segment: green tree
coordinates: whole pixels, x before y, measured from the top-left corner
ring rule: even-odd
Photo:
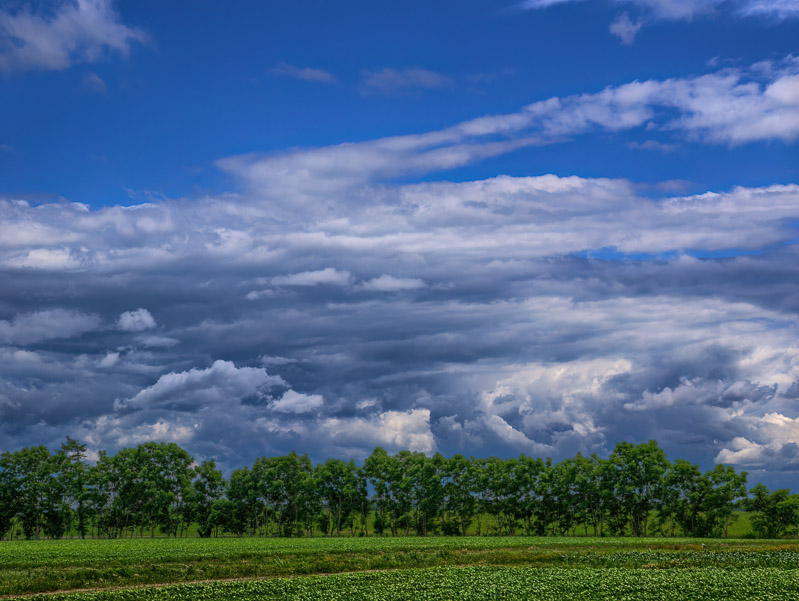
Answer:
[[[376,447],[364,462],[364,473],[374,491],[375,515],[374,529],[376,533],[382,535],[387,527],[391,529],[392,535],[396,535],[395,527],[389,516],[393,513],[393,500],[391,494],[391,487],[392,475],[395,471],[393,466],[394,460],[382,447]]]
[[[621,505],[621,509],[628,519],[633,536],[646,536],[649,513],[656,504],[662,493],[663,485],[663,477],[669,465],[664,452],[658,446],[656,441],[651,441],[637,445],[626,442],[618,442],[610,458],[610,463],[615,474],[615,493]]]
[[[750,490],[751,497],[748,503],[749,510],[756,513],[751,519],[754,531],[759,536],[767,538],[776,538],[793,532],[795,527],[799,524],[799,495],[792,495],[788,489],[780,489],[770,492],[763,484],[758,484]]]
[[[81,538],[85,538],[87,531],[90,514],[88,500],[90,493],[88,487],[88,465],[86,461],[86,445],[68,436],[66,440],[61,446],[60,452],[63,457],[59,477],[64,484],[68,501],[74,512],[77,523],[77,531]]]
[[[458,531],[462,536],[466,536],[468,528],[477,511],[477,500],[474,494],[477,482],[478,470],[473,458],[468,459],[457,453],[444,464],[444,508],[453,515],[457,521]]]
[[[214,504],[224,497],[225,481],[221,471],[216,468],[215,460],[211,459],[194,468],[195,479],[192,483],[191,501],[192,515],[198,526],[198,536],[205,538],[210,537],[215,528],[220,525],[219,512],[214,513]]]
[[[5,452],[0,455],[0,540],[13,527],[16,515],[19,510],[19,503],[21,487],[20,476],[16,468],[16,462],[13,453]]]

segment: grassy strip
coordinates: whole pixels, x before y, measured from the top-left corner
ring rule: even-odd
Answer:
[[[190,599],[197,601],[254,601],[264,599],[311,599],[322,601],[366,599],[380,601],[442,601],[454,599],[473,601],[512,599],[535,601],[551,601],[563,599],[579,599],[585,601],[660,601],[678,599],[698,601],[799,601],[799,569],[783,570],[772,568],[754,568],[739,570],[704,568],[669,570],[599,568],[500,568],[482,567],[460,568],[447,567],[419,570],[405,570],[285,579],[171,586],[160,588],[145,588],[31,597],[28,601],[171,601]]]

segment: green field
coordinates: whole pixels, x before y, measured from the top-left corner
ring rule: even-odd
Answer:
[[[46,592],[64,593],[40,597],[54,600],[227,599],[426,599],[669,599],[799,599],[799,543],[794,541],[600,538],[470,537],[262,539],[153,539],[18,541],[0,543],[0,596],[11,597]]]
[[[58,601],[172,601],[188,599],[199,601],[239,601],[279,599],[333,601],[350,599],[411,601],[484,600],[516,599],[542,601],[569,600],[602,601],[672,601],[676,600],[707,601],[722,599],[728,601],[790,601],[799,599],[799,569],[782,570],[770,568],[738,570],[707,568],[669,570],[597,568],[536,568],[447,567],[415,570],[405,570],[226,583],[169,586],[156,589],[146,588],[49,596],[39,595],[32,599]]]

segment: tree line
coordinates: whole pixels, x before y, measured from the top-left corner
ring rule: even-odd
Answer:
[[[706,472],[684,459],[670,462],[654,440],[644,444],[618,443],[607,459],[579,454],[557,463],[548,458],[480,458],[401,451],[393,455],[378,446],[362,464],[333,458],[314,466],[308,456],[295,453],[277,457],[261,457],[251,466],[234,470],[227,481],[212,459],[197,464],[186,450],[173,443],[147,442],[112,454],[101,451],[95,464],[88,463],[85,445],[69,437],[55,453],[39,445],[0,455],[0,538],[60,538],[68,534],[84,537],[175,536],[197,535],[204,537],[224,535],[281,537],[327,535],[467,535],[547,535],[642,536],[653,535],[705,537],[725,536],[739,509],[749,510],[754,535],[773,538],[792,533],[799,524],[799,497],[786,489],[771,491],[761,484],[747,490],[747,474],[721,464]]]

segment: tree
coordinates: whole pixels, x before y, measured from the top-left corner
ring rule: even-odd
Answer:
[[[780,489],[770,492],[763,484],[758,484],[750,490],[751,498],[747,504],[750,511],[756,512],[751,520],[755,533],[759,536],[767,538],[777,538],[785,534],[790,534],[799,523],[799,495],[792,495],[788,489]]]
[[[60,453],[64,456],[60,464],[61,470],[59,476],[65,486],[68,502],[74,511],[77,521],[77,531],[81,538],[85,538],[87,530],[89,514],[89,509],[87,501],[89,494],[87,486],[88,468],[86,461],[86,445],[67,436],[66,442],[61,445]]]
[[[28,539],[39,539],[46,525],[49,533],[60,536],[64,531],[58,525],[62,521],[54,512],[63,509],[57,501],[60,491],[60,486],[53,474],[53,459],[45,446],[36,446],[22,449],[16,452],[4,454],[3,470],[8,472],[8,481],[15,481],[16,503],[17,515],[20,519],[24,535]]]
[[[446,462],[444,468],[444,506],[446,510],[455,516],[458,524],[458,531],[462,536],[466,536],[468,527],[477,511],[477,500],[474,493],[477,481],[478,470],[474,458],[467,459],[458,453]]]
[[[15,461],[12,453],[5,452],[0,455],[0,540],[14,525],[15,517],[19,509],[20,490],[21,486],[19,474],[15,470]]]
[[[710,492],[710,483],[708,478],[702,475],[698,467],[685,460],[678,459],[671,466],[664,476],[664,488],[660,505],[660,520],[662,524],[669,519],[671,526],[670,534],[674,537],[676,525],[680,527],[685,536],[706,536],[708,532],[707,509],[707,498]]]
[[[205,538],[210,537],[215,528],[220,525],[219,520],[219,512],[214,512],[214,505],[224,496],[225,482],[221,471],[216,468],[215,460],[211,459],[194,468],[195,479],[192,484],[191,499],[192,515],[198,526],[198,536]]]
[[[331,532],[335,530],[337,536],[340,536],[345,517],[352,511],[353,507],[349,500],[352,490],[356,485],[355,473],[347,463],[339,459],[329,459],[323,463],[317,466],[315,470],[315,479],[324,507],[324,514],[328,522],[325,532]]]
[[[181,512],[190,493],[191,471],[192,457],[175,443],[163,443],[147,442],[139,445],[136,450],[137,488],[142,496],[140,502],[142,515],[149,525],[151,538],[155,536],[155,528],[158,524],[165,534],[177,534]]]
[[[393,464],[395,460],[381,447],[376,447],[364,463],[364,473],[374,491],[374,498],[376,510],[374,528],[377,533],[382,535],[387,527],[391,529],[392,535],[396,535],[395,525],[389,516],[393,513],[393,501],[391,493],[392,476],[395,470]]]
[[[646,536],[649,513],[656,503],[662,491],[662,477],[670,465],[664,453],[658,446],[655,440],[636,445],[626,442],[618,442],[610,458],[610,462],[615,475],[615,493],[621,504],[621,508],[629,521],[633,536]]]
[[[738,500],[746,497],[747,472],[736,473],[732,466],[716,465],[713,469],[707,472],[705,476],[711,485],[707,501],[707,510],[709,529],[709,535],[715,536],[721,533],[726,538],[728,534],[728,526],[734,516],[735,505]]]

